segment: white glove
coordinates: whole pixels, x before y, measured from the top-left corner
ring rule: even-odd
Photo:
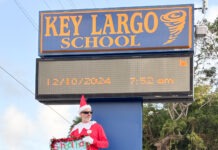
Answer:
[[[93,140],[94,142],[93,138],[89,137],[91,136],[87,136],[85,137],[81,140],[90,144],[93,144]]]

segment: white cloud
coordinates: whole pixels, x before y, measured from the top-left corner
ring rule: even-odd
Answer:
[[[39,107],[38,120],[38,124],[40,127],[40,128],[45,134],[46,135],[50,136],[50,138],[54,137],[57,138],[66,137],[73,119],[76,114],[75,110],[76,110],[75,106],[66,105],[62,105],[50,106],[52,109],[51,109],[44,105],[41,105],[40,109]],[[55,110],[52,110],[53,108]],[[74,114],[71,113],[74,112]]]
[[[33,118],[27,118],[30,116],[24,112],[13,106],[7,107],[0,118],[1,125],[0,123],[0,149],[15,150],[30,150],[28,149],[35,150],[49,150],[50,139],[54,137],[57,138],[63,138],[67,136],[71,123],[69,123],[62,118],[63,117],[67,120],[71,122],[76,115],[78,109],[78,105],[65,105],[51,106],[54,110],[51,109],[45,105],[39,105],[37,116],[31,116]],[[60,117],[55,111],[59,113],[62,117]]]
[[[37,142],[40,143],[36,150],[40,149],[41,150],[48,150],[50,139],[55,138],[63,138],[68,136],[69,129],[71,125],[72,121],[76,115],[77,109],[78,111],[78,106],[76,105],[56,105],[50,106],[52,109],[45,105],[40,105],[38,112],[37,119],[35,124],[37,127],[38,131],[35,136],[37,137]],[[62,118],[63,116],[64,118],[64,119]]]
[[[1,125],[0,127],[1,137],[0,137],[5,147],[7,144],[7,150],[23,150],[22,148],[23,143],[25,146],[25,139],[30,137],[34,131],[34,126],[31,120],[29,120],[25,114],[19,111],[16,107],[12,106],[10,106],[5,112],[1,118],[0,119]]]

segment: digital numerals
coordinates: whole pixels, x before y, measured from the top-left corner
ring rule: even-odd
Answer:
[[[175,82],[173,78],[159,78],[155,79],[154,77],[150,76],[146,76],[144,77],[132,77],[128,78],[130,79],[130,84],[133,85],[150,85],[157,84],[161,85],[166,84],[164,85],[169,84],[167,85],[171,84],[174,84]]]
[[[154,84],[154,78],[149,76],[147,77],[138,77],[140,78],[134,77],[130,77],[130,84],[132,85],[136,85],[141,84],[142,85],[146,84],[150,85]]]
[[[47,78],[47,86],[77,86],[82,85],[86,86],[95,85],[110,85],[111,83],[111,78],[109,77],[103,78],[105,77],[95,77],[87,78],[89,77],[86,77],[82,78]]]
[[[89,77],[79,78],[73,77],[75,78],[46,78],[47,86],[86,86],[103,85],[111,85],[112,83],[111,78],[109,77]],[[141,77],[130,77],[129,80],[129,84],[132,85],[136,86],[137,85],[155,85],[153,84],[165,85],[174,84],[175,82],[176,81],[172,78],[155,78],[151,76],[145,76]]]

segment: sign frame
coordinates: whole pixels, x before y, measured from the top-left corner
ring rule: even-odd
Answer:
[[[190,80],[189,91],[169,92],[158,92],[136,93],[117,93],[101,94],[97,93],[93,94],[82,93],[85,94],[87,98],[93,98],[98,99],[101,101],[107,101],[107,99],[118,98],[125,101],[126,98],[134,99],[135,98],[142,98],[144,102],[157,102],[178,101],[193,101],[193,54],[191,53],[167,53],[165,54],[158,54],[154,55],[154,54],[135,55],[127,56],[123,56],[117,55],[112,57],[107,56],[101,57],[103,56],[91,56],[93,57],[87,56],[82,56],[70,58],[58,58],[60,59],[54,58],[40,58],[36,59],[36,84],[35,98],[41,102],[46,104],[68,104],[72,103],[76,104],[79,103],[79,100],[82,94],[39,94],[38,89],[38,67],[40,61],[63,61],[68,60],[66,61],[73,60],[83,60],[81,59],[88,60],[92,60],[92,59],[96,60],[101,59],[99,60],[112,59],[120,59],[129,58],[127,59],[136,58],[145,58],[149,58],[178,57],[189,57],[190,59],[190,74],[189,76]]]
[[[94,54],[115,54],[136,53],[159,52],[174,52],[181,51],[185,52],[189,51],[193,51],[194,31],[194,4],[184,4],[182,5],[169,5],[157,6],[135,7],[129,7],[97,9],[70,10],[58,11],[40,11],[39,14],[39,44],[38,53],[40,57],[53,56],[75,55]],[[174,37],[169,37],[172,35],[169,30],[162,21],[161,25],[161,29],[162,30],[158,29],[158,35],[149,39],[156,39],[154,41],[150,41],[146,43],[154,43],[151,46],[143,45],[142,39],[146,37],[150,37],[151,35],[144,31],[142,35],[138,40],[142,45],[139,46],[136,40],[134,46],[122,46],[126,44],[119,43],[119,47],[115,44],[109,47],[108,44],[103,44],[103,46],[91,47],[81,47],[81,43],[77,46],[80,48],[76,48],[72,46],[73,39],[75,39],[73,35],[64,36],[60,36],[60,39],[58,39],[60,34],[50,37],[56,40],[46,40],[50,38],[44,35],[45,26],[45,22],[44,16],[61,15],[67,15],[63,17],[69,17],[69,14],[77,14],[81,15],[94,14],[108,13],[125,12],[138,12],[149,11],[153,12],[161,10],[162,11],[173,10],[175,9],[187,9],[186,15],[187,17],[187,21],[184,26],[185,26],[181,33],[185,34],[182,37],[179,32],[179,34],[175,40],[177,43],[175,44],[171,43],[167,45],[161,45],[155,42],[158,41],[159,37],[163,38],[163,34],[169,36],[168,42],[170,38],[176,38]],[[117,37],[113,37],[108,34],[107,33],[104,37],[103,34],[98,34],[99,38],[96,40],[99,41],[101,37],[103,41],[111,41],[117,39],[117,41],[122,40],[129,40],[133,40],[137,37],[134,37],[134,33],[126,33],[116,34],[112,33]],[[55,47],[56,43],[61,43],[61,38],[66,43],[71,45],[65,49],[61,49],[59,45]],[[85,35],[80,35],[76,41],[81,41],[85,42]],[[64,30],[71,31],[68,27],[63,28],[63,34]],[[85,34],[91,34],[87,30]],[[185,27],[188,31],[184,33]],[[164,39],[162,43],[167,42]],[[151,28],[150,25],[146,28]],[[95,36],[90,36],[92,39]],[[66,46],[64,43],[63,46],[64,48]],[[57,33],[59,29],[57,26]],[[53,27],[48,30],[52,30]],[[183,43],[185,39],[186,43]],[[132,37],[127,37],[128,35]],[[65,37],[67,40],[64,39]]]

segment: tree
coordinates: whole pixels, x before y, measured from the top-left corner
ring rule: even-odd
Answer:
[[[69,136],[72,130],[75,125],[81,122],[81,117],[76,117],[73,121],[73,123],[70,127],[68,134],[68,136]]]
[[[217,87],[218,83],[216,76],[216,72],[217,68],[216,67],[218,64],[217,57],[218,59],[218,16],[214,22],[214,23],[207,22],[205,19],[204,24],[208,26],[208,35],[207,33],[206,37],[196,38],[195,43],[195,47],[194,66],[195,84],[196,86],[204,84],[209,84],[212,86]]]
[[[218,91],[217,84],[218,86],[217,70],[216,66],[218,63],[213,61],[218,60],[218,50],[217,46],[218,38],[218,17],[214,23],[204,22],[208,27],[209,30],[207,36],[196,40],[195,47],[194,70],[195,80],[194,84],[195,88],[194,92],[195,101],[192,103],[166,103],[161,107],[156,107],[159,105],[153,104],[144,105],[143,132],[144,135],[143,140],[143,149],[146,150],[158,149],[159,150],[176,149],[180,150],[186,149],[190,150],[195,149],[209,149],[213,150],[218,149],[218,114],[217,116],[218,108]]]

